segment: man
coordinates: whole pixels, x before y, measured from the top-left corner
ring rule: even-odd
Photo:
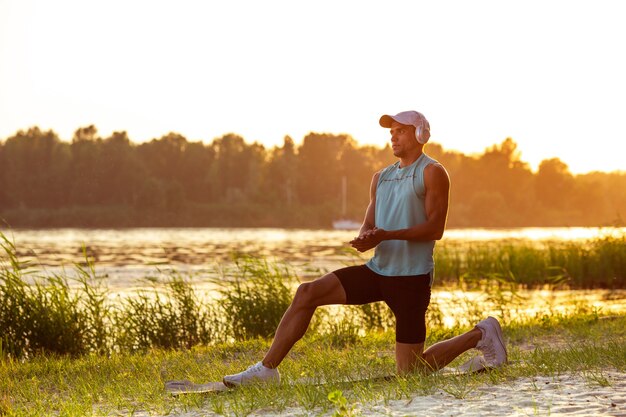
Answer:
[[[447,218],[450,180],[443,166],[422,151],[430,136],[430,126],[425,117],[416,111],[405,111],[394,116],[383,115],[378,122],[381,126],[390,129],[392,149],[399,161],[374,174],[370,189],[370,200],[359,235],[349,243],[361,253],[376,247],[374,257],[365,264],[339,269],[311,282],[300,284],[292,303],[284,315],[277,329],[273,343],[262,361],[237,374],[225,376],[223,380],[226,385],[233,386],[258,381],[280,381],[280,376],[277,368],[295,343],[303,336],[317,307],[332,304],[364,304],[384,300],[394,313],[396,320],[396,364],[398,373],[405,373],[425,368],[435,370],[445,366],[462,353],[475,347],[483,353],[479,360],[467,362],[470,367],[497,367],[506,362],[507,356],[499,322],[490,316],[468,332],[437,344],[424,351],[426,310],[429,304],[434,270],[433,252],[435,241],[442,238]]]

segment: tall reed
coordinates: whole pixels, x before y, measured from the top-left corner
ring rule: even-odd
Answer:
[[[234,259],[236,270],[231,281],[220,281],[221,288],[220,292],[222,297],[219,301],[225,319],[230,326],[230,332],[237,340],[259,337],[271,337],[284,313],[292,301],[294,283],[298,282],[294,272],[285,264],[270,263],[266,260],[248,256],[236,255]]]
[[[189,281],[175,273],[166,280],[164,291],[154,287],[152,291],[144,290],[133,296],[125,299],[114,310],[112,317],[113,327],[112,332],[113,344],[116,349],[127,351],[145,350],[155,347],[169,349],[189,348],[199,344],[208,344],[217,340],[222,340],[223,324],[218,320],[215,308],[198,297]]]
[[[216,299],[200,297],[194,289],[191,281],[174,272],[164,278],[162,283],[115,302],[111,301],[110,293],[104,281],[97,275],[94,263],[85,252],[85,262],[75,265],[75,277],[69,278],[59,274],[47,275],[36,269],[33,264],[20,262],[13,242],[0,232],[0,246],[5,254],[0,259],[0,326],[3,330],[0,340],[0,353],[5,356],[23,357],[41,353],[79,355],[92,352],[106,354],[116,351],[144,351],[151,348],[178,349],[227,341],[271,336],[291,301],[296,280],[295,274],[286,264],[269,262],[263,259],[241,256],[235,258],[236,269],[230,278],[224,276],[219,282],[221,296]],[[72,287],[69,280],[74,280],[80,285]]]
[[[526,241],[482,242],[442,242],[437,246],[435,254],[436,276],[438,281],[453,283],[475,284],[483,280],[490,280],[494,277],[530,288],[548,285],[566,285],[571,288],[626,288],[626,235],[621,235],[574,242],[556,242],[534,243]]]
[[[77,294],[70,290],[67,279],[60,275],[40,276],[24,270],[32,265],[19,261],[14,244],[0,233],[0,244],[6,256],[2,257],[0,271],[0,328],[4,330],[1,336],[3,353],[18,356],[42,352],[78,355],[86,352],[100,343],[95,339],[98,329],[98,318],[91,316],[96,310],[83,307],[89,303],[89,295],[85,301]]]
[[[294,272],[287,264],[246,256],[235,256],[233,270],[223,274],[219,282],[218,298],[202,297],[195,291],[191,280],[174,273],[168,274],[161,283],[116,302],[112,300],[104,279],[98,276],[95,265],[85,252],[85,261],[74,266],[74,274],[47,274],[38,270],[34,264],[19,260],[14,243],[0,232],[0,329],[0,356],[24,357],[40,353],[79,355],[90,353],[106,354],[124,351],[143,351],[151,348],[186,349],[199,345],[262,337],[272,337],[278,323],[291,301],[298,280]],[[543,247],[522,242],[463,244],[443,243],[437,253],[437,280],[486,289],[487,300],[506,322],[509,312],[501,306],[520,304],[516,291],[520,286],[569,285],[575,288],[601,286],[620,288],[625,287],[626,255],[626,241],[624,236],[593,240],[583,243],[550,243]],[[349,308],[341,314],[330,317],[331,313],[322,309],[312,324],[312,333],[331,335],[331,344],[340,347],[354,343],[363,332],[380,331],[393,327],[393,315],[381,303]],[[446,318],[434,301],[429,309],[429,324],[440,328]],[[476,319],[484,313],[478,306],[467,304],[467,316]],[[321,316],[326,326],[319,326]],[[74,279],[79,285],[69,285]]]

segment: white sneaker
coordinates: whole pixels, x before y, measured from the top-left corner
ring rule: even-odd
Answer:
[[[232,375],[227,375],[223,377],[223,382],[226,386],[231,387],[248,384],[256,382],[269,382],[280,383],[280,375],[277,369],[268,368],[263,365],[261,361],[242,372]]]
[[[486,362],[484,357],[481,354],[470,359],[466,362],[457,368],[457,371],[463,373],[477,373],[485,371],[489,367]]]
[[[497,319],[491,316],[479,322],[476,326],[482,331],[482,337],[475,348],[479,350],[483,353],[486,367],[496,368],[507,362],[507,353],[503,339],[501,327]]]

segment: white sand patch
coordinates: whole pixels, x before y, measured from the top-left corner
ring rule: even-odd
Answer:
[[[387,405],[362,406],[363,416],[387,415],[391,416],[516,416],[626,416],[626,374],[613,372],[601,374],[611,385],[603,387],[589,377],[565,375],[557,377],[541,377],[518,379],[506,384],[479,386],[463,399],[458,399],[443,391],[427,396],[416,396],[408,400],[392,401]]]

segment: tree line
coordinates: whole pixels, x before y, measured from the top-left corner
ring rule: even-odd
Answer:
[[[14,227],[74,227],[205,226],[330,227],[334,219],[344,217],[361,220],[369,200],[369,187],[373,173],[396,161],[389,147],[360,146],[347,134],[308,133],[299,146],[287,135],[281,146],[267,148],[258,143],[248,144],[239,134],[227,134],[208,143],[190,141],[178,133],[170,133],[160,138],[138,144],[131,141],[126,132],[116,132],[102,138],[94,125],[78,128],[70,141],[62,141],[53,130],[44,131],[36,127],[20,131],[0,143],[0,216],[5,224]],[[626,173],[595,172],[574,176],[564,162],[556,158],[543,160],[535,173],[522,159],[516,143],[508,138],[476,156],[443,149],[437,142],[426,145],[425,152],[443,163],[452,178],[449,227],[581,226],[623,225],[623,216],[626,211]],[[344,184],[347,205],[342,204]]]

